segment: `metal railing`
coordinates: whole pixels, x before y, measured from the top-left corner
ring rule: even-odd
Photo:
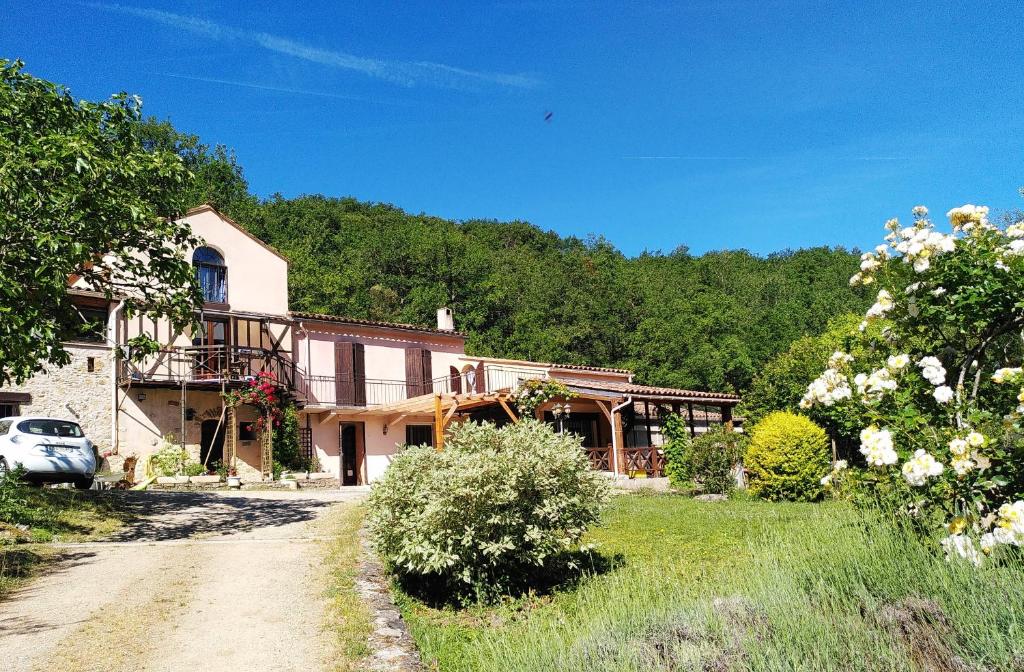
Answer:
[[[300,373],[298,388],[307,405],[330,407],[363,407],[388,405],[426,394],[459,394],[481,392],[492,392],[515,389],[524,380],[544,377],[546,373],[535,369],[487,366],[484,370],[482,390],[478,384],[478,372],[475,368],[459,374],[439,377],[426,381],[412,381],[368,378],[358,379],[352,375],[304,375]]]
[[[282,352],[250,347],[217,345],[213,346],[187,346],[162,349],[153,355],[140,362],[121,360],[119,374],[122,383],[169,383],[216,384],[222,382],[236,383],[251,380],[262,372],[270,373],[281,385],[291,390],[296,389],[297,377],[296,367],[293,361],[282,356]]]

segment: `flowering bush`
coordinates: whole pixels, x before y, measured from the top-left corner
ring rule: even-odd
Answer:
[[[805,417],[784,411],[770,414],[753,427],[751,442],[745,453],[744,463],[749,479],[749,488],[753,494],[772,500],[811,501],[818,499],[822,493],[822,478],[829,470],[830,457],[828,438],[823,429]]]
[[[537,408],[549,401],[556,398],[568,400],[576,396],[565,384],[553,379],[529,379],[522,382],[510,396],[520,413],[524,417],[533,417]]]
[[[861,271],[851,278],[851,284],[879,286],[876,302],[867,312],[856,335],[861,345],[885,357],[861,371],[865,363],[836,351],[823,374],[809,386],[800,406],[840,407],[857,418],[862,429],[860,451],[868,467],[862,479],[879,490],[909,493],[908,511],[917,517],[939,516],[945,524],[948,536],[942,544],[948,554],[978,564],[1000,546],[1024,546],[1024,436],[1021,419],[1024,414],[1024,377],[1020,365],[1024,357],[1024,222],[1002,228],[989,222],[984,206],[967,205],[948,211],[951,233],[938,232],[922,206],[913,209],[914,225],[903,228],[896,219],[888,221],[886,243],[862,256]]]
[[[512,590],[529,586],[541,568],[550,568],[580,549],[585,528],[597,521],[609,489],[603,477],[592,471],[576,437],[555,433],[548,425],[530,418],[499,428],[489,423],[467,423],[453,428],[441,452],[429,447],[410,447],[399,454],[371,490],[368,523],[374,545],[392,571],[422,589],[433,589],[449,599],[495,598]]]
[[[267,430],[267,421],[274,428],[279,426],[283,418],[283,411],[281,407],[281,399],[278,394],[277,379],[272,373],[265,371],[260,371],[255,378],[251,379],[246,387],[226,393],[225,400],[228,406],[232,407],[244,404],[256,407],[260,411],[252,429],[259,431]]]

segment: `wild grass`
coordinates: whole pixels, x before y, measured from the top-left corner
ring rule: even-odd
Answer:
[[[331,538],[326,547],[323,566],[328,575],[325,596],[327,600],[327,618],[326,626],[333,639],[333,649],[331,657],[332,669],[342,672],[359,669],[360,661],[370,653],[367,642],[371,629],[370,615],[356,588],[356,580],[359,574],[359,559],[361,551],[359,532],[365,516],[365,507],[360,505],[340,505],[332,510],[322,524],[326,528],[322,531]]]
[[[30,576],[52,556],[52,550],[34,544],[57,541],[71,542],[86,541],[109,535],[123,526],[130,516],[125,507],[121,506],[121,494],[32,487],[16,482],[11,478],[0,479],[0,598]]]
[[[492,608],[432,609],[404,595],[399,601],[426,661],[446,671],[492,670],[571,671],[728,670],[1024,670],[1024,566],[1018,561],[979,570],[962,563],[948,563],[935,549],[887,522],[870,518],[842,504],[779,504],[739,500],[707,504],[681,497],[631,495],[615,498],[600,527],[590,535],[604,553],[619,556],[617,568],[555,595],[523,597]]]

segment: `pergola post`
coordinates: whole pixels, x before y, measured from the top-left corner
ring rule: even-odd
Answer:
[[[687,402],[688,420],[688,424],[691,436],[691,439],[695,438],[696,433],[695,428],[694,411],[692,402]]]
[[[615,443],[617,447],[616,454],[616,473],[626,473],[626,467],[624,438],[621,414],[621,410],[615,410],[612,414],[613,424],[612,422],[615,439]]]
[[[435,438],[435,446],[437,451],[443,450],[444,434],[444,426],[445,422],[444,418],[441,398],[441,394],[434,394],[434,412],[435,420],[434,424]]]

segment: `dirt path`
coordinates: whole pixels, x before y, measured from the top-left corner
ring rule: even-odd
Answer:
[[[328,670],[331,646],[323,630],[324,617],[321,527],[330,516],[340,513],[335,504],[353,497],[337,491],[307,491],[295,493],[185,494],[151,493],[130,500],[141,519],[108,542],[63,546],[55,568],[0,604],[0,660],[5,670],[110,670],[201,670],[205,672],[244,670]]]

